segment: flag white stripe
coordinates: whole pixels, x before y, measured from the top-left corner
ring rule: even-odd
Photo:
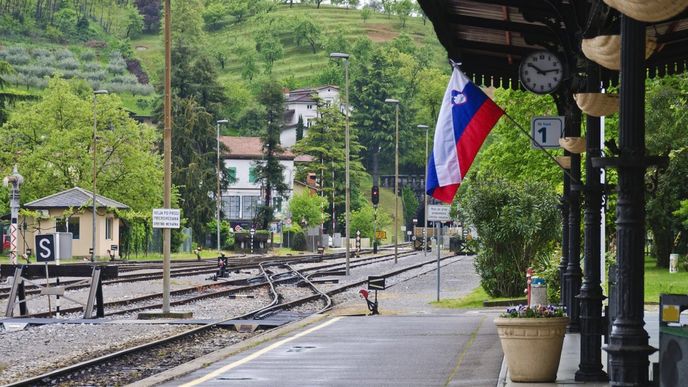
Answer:
[[[459,163],[456,146],[456,139],[454,135],[451,94],[452,90],[457,90],[462,91],[468,80],[455,68],[453,71],[450,81],[446,89],[435,130],[433,149],[434,162],[439,184],[439,186],[445,186],[460,183],[461,181]]]

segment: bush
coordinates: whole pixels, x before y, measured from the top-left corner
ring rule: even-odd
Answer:
[[[32,53],[33,57],[37,59],[42,58],[51,58],[53,55],[51,51],[47,49],[41,48],[36,48],[32,50]]]
[[[101,70],[101,66],[98,63],[94,62],[83,63],[82,67],[85,72],[95,72]]]
[[[293,250],[302,251],[307,251],[306,237],[305,233],[301,231],[300,232],[296,232],[293,236],[292,247]]]
[[[5,56],[5,60],[9,63],[14,66],[19,65],[24,65],[29,63],[31,59],[28,53],[24,52],[18,53],[14,53],[10,52]]]
[[[68,70],[74,70],[79,68],[79,63],[76,59],[72,57],[73,58],[65,58],[61,60],[57,63],[57,67]]]
[[[526,182],[515,182],[499,179],[489,179],[472,182],[461,203],[467,219],[477,230],[480,250],[474,264],[481,279],[481,285],[491,297],[510,297],[521,296],[526,285],[525,270],[537,262],[547,259],[552,252],[560,234],[560,213],[558,207],[558,195],[542,184]]]
[[[82,62],[92,62],[96,59],[96,55],[94,51],[90,50],[86,50],[81,54],[80,58]]]
[[[55,54],[55,58],[59,61],[70,58],[74,60],[74,54],[68,49],[59,49]]]

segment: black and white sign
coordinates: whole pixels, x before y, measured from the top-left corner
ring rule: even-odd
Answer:
[[[444,222],[451,221],[450,212],[450,206],[446,205],[428,205],[428,221],[437,221]]]
[[[44,234],[40,235],[35,235],[36,256],[38,262],[45,262],[54,261],[56,258],[56,249],[55,238],[54,234]]]
[[[559,140],[563,135],[564,132],[565,116],[554,116],[550,117],[544,116],[540,117],[533,117],[531,121],[531,135],[535,142],[531,141],[531,147],[534,149],[540,148],[536,145],[539,144],[544,148],[560,148]]]
[[[368,290],[384,290],[385,288],[385,277],[379,276],[369,276],[368,279],[367,284]]]
[[[152,218],[152,222],[153,228],[180,228],[180,209],[169,209],[163,208],[161,209],[153,209]]]

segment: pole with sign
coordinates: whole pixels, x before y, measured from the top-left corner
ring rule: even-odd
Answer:
[[[440,261],[441,257],[439,240],[440,236],[441,224],[437,222],[447,222],[451,220],[450,213],[450,206],[446,205],[428,205],[428,220],[436,222],[435,224],[436,230],[435,235],[437,254],[437,301],[441,300],[440,299]]]
[[[180,209],[162,208],[157,209],[153,209],[152,216],[152,222],[153,228],[159,228],[163,229],[163,233],[167,235],[167,238],[163,236],[165,246],[166,242],[168,245],[163,247],[163,262],[163,314],[170,313],[169,307],[170,301],[170,259],[168,255],[169,253],[169,237],[171,229],[180,227]]]

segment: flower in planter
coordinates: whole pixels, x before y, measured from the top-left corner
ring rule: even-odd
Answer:
[[[562,317],[566,316],[565,310],[563,306],[551,305],[536,305],[532,306],[521,305],[511,308],[507,308],[506,312],[501,314],[500,317],[511,318],[541,318]]]

